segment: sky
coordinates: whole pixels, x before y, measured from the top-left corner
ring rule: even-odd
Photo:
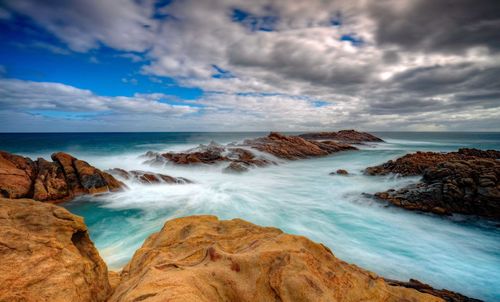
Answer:
[[[181,0],[175,1],[127,0],[0,0],[0,132],[128,131],[293,131],[339,130],[353,128],[368,131],[500,131],[500,0],[377,0],[314,0],[302,1],[280,0]]]

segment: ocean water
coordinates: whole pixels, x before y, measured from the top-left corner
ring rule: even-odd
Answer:
[[[148,235],[159,230],[167,219],[196,214],[213,214],[223,219],[242,218],[257,224],[278,227],[289,233],[304,235],[330,247],[337,257],[377,273],[388,278],[404,280],[415,278],[439,288],[445,288],[488,301],[500,301],[500,229],[495,222],[468,216],[439,217],[431,214],[413,213],[379,203],[363,194],[401,187],[419,179],[388,176],[366,176],[361,173],[365,167],[378,164],[416,150],[451,151],[464,147],[500,150],[500,133],[444,133],[390,132],[375,134],[385,139],[386,143],[363,145],[360,151],[338,153],[327,157],[295,161],[281,161],[279,165],[253,169],[247,173],[239,175],[221,173],[222,166],[196,167],[153,167],[143,164],[139,156],[149,150],[158,151],[184,150],[212,141],[227,143],[260,136],[267,133],[120,133],[0,134],[0,149],[32,157],[49,157],[54,151],[66,151],[102,169],[113,168],[140,169],[189,178],[196,183],[187,185],[143,185],[128,181],[129,189],[119,193],[90,197],[82,197],[62,205],[74,213],[84,217],[96,246],[111,269],[121,269]],[[332,176],[328,174],[340,168],[349,170],[350,176]]]

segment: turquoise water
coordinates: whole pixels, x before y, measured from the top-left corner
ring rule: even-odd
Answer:
[[[239,217],[261,225],[276,226],[287,232],[304,235],[329,246],[338,257],[389,278],[405,280],[415,278],[439,288],[446,288],[489,301],[500,301],[500,230],[494,222],[471,217],[459,216],[444,218],[428,214],[413,213],[382,205],[363,195],[406,185],[418,178],[372,177],[362,175],[361,169],[418,150],[449,151],[464,147],[475,147],[500,150],[500,133],[377,133],[388,142],[363,146],[361,151],[340,153],[327,157],[289,162],[282,161],[278,166],[255,169],[243,175],[222,174],[221,167],[151,167],[143,165],[138,157],[146,151],[184,150],[212,140],[223,143],[264,135],[256,133],[116,133],[112,134],[32,134],[14,135],[0,134],[0,149],[23,154],[32,157],[47,157],[54,151],[68,151],[102,169],[117,167],[148,170],[192,179],[197,183],[188,185],[144,185],[128,182],[130,189],[119,193],[94,197],[83,197],[65,204],[70,211],[84,217],[90,230],[90,234],[101,254],[111,268],[118,269],[124,265],[148,235],[160,229],[166,219],[195,214],[213,214],[225,219]],[[347,169],[351,173],[347,177],[327,175],[338,168]]]

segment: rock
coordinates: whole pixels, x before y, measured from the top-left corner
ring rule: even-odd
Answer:
[[[56,202],[68,200],[76,196],[84,194],[92,194],[118,190],[122,188],[123,184],[110,175],[97,169],[86,162],[77,159],[68,154],[61,152],[52,155],[53,163],[40,158],[35,161],[30,159],[0,151],[0,192],[3,197],[10,198],[33,198],[34,200]]]
[[[384,279],[391,285],[401,286],[405,287],[415,289],[421,292],[430,294],[441,298],[446,301],[461,302],[481,302],[481,300],[476,299],[467,297],[455,292],[450,291],[445,289],[438,290],[433,288],[429,285],[414,279],[411,279],[407,282],[398,281],[389,279]]]
[[[28,158],[11,154],[0,150],[0,192],[1,196],[9,198],[21,198],[29,196],[33,194],[33,186],[37,171],[36,172],[36,167],[34,162]]]
[[[441,215],[448,215],[452,213],[457,213],[482,216],[495,219],[500,219],[500,162],[496,159],[471,157],[467,159],[445,161],[426,169],[423,173],[422,181],[399,190],[395,190],[376,194],[378,198],[388,201],[392,204],[406,209],[430,212]]]
[[[118,177],[126,180],[133,179],[141,183],[146,184],[158,184],[162,183],[173,184],[185,184],[192,183],[192,181],[188,179],[181,177],[174,177],[167,175],[156,173],[142,171],[136,170],[128,171],[118,168],[107,170],[107,172]]]
[[[347,175],[349,174],[348,171],[347,171],[343,169],[338,169],[336,172],[336,174],[341,175]]]
[[[353,130],[343,130],[336,132],[321,132],[307,133],[299,135],[301,137],[305,139],[312,140],[330,140],[349,143],[377,142],[384,142],[383,140],[369,133],[364,132],[360,132]]]
[[[89,237],[87,230],[82,218],[71,214],[63,208],[53,205],[25,199],[14,200],[0,198],[0,301],[105,301],[111,293],[106,265],[100,257]]]
[[[466,148],[462,148],[455,152],[444,153],[430,152],[418,152],[406,155],[395,160],[396,161],[391,160],[380,165],[366,168],[365,173],[369,175],[386,175],[391,173],[398,174],[402,176],[411,176],[422,175],[427,168],[433,167],[442,162],[453,160],[466,160],[480,158],[500,159],[500,151],[490,150],[485,151],[483,150]]]
[[[445,301],[440,298],[407,287],[391,284],[372,273],[337,259],[328,248],[321,244],[315,243],[302,236],[289,235],[276,228],[257,226],[239,219],[220,221],[215,216],[192,216],[168,221],[160,232],[150,236],[122,271],[121,281],[109,301],[242,301],[394,301]]]
[[[279,158],[291,160],[301,159],[311,157],[324,156],[336,152],[348,150],[357,150],[357,148],[349,145],[332,142],[322,142],[310,141],[298,136],[287,136],[276,132],[272,132],[266,137],[249,140],[245,140],[244,144],[263,152],[268,153]]]
[[[224,146],[212,142],[208,145],[203,145],[185,152],[172,152],[161,154],[149,152],[143,156],[149,159],[144,163],[151,164],[163,164],[166,162],[179,165],[187,165],[206,164],[211,165],[225,162],[229,163],[223,171],[226,172],[244,172],[253,167],[263,167],[275,163],[269,156],[265,156],[265,153],[283,159],[294,160],[311,157],[328,155],[336,152],[348,150],[358,150],[354,146],[332,141],[309,141],[297,136],[287,136],[276,132],[272,132],[266,137],[246,140],[241,144],[231,144]]]

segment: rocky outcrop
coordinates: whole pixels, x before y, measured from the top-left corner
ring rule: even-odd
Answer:
[[[425,170],[423,176],[422,181],[399,190],[392,190],[375,194],[379,198],[385,200],[396,206],[411,210],[415,210],[445,215],[456,213],[477,215],[500,220],[500,161],[487,158],[473,158],[466,160],[453,160],[442,162]]]
[[[308,140],[330,140],[340,142],[351,143],[358,144],[356,143],[373,142],[385,142],[381,139],[369,133],[364,132],[360,132],[353,130],[342,130],[337,132],[319,132],[307,133],[299,135],[301,137]]]
[[[377,275],[337,259],[325,245],[315,243],[302,236],[289,235],[275,228],[257,226],[239,219],[221,221],[213,216],[192,216],[168,221],[160,232],[150,236],[122,272],[121,280],[109,301],[290,301],[445,301],[440,298],[403,286],[393,285]]]
[[[421,292],[430,294],[441,298],[449,302],[481,302],[481,300],[476,299],[467,297],[455,292],[444,289],[439,290],[431,287],[430,285],[426,284],[414,279],[411,279],[407,282],[398,281],[389,279],[384,279],[391,285],[400,286],[415,289]]]
[[[82,218],[71,214],[63,208],[53,205],[25,199],[12,200],[0,198],[0,301],[105,301],[111,292],[108,280],[106,266],[89,238],[86,227]]]
[[[357,148],[346,144],[338,143],[331,141],[320,142],[316,141],[310,141],[298,136],[286,136],[276,132],[272,132],[266,137],[249,140],[245,140],[244,144],[258,150],[272,155],[279,158],[290,160],[294,160],[312,157],[323,156],[341,151],[352,150],[357,150]]]
[[[226,172],[243,172],[252,167],[261,167],[276,163],[271,157],[265,155],[271,155],[277,158],[291,160],[301,159],[310,157],[323,156],[341,151],[358,149],[349,145],[332,141],[309,141],[297,136],[288,136],[273,132],[266,137],[246,140],[241,144],[232,144],[224,146],[212,142],[208,145],[202,145],[186,152],[170,152],[162,154],[151,152],[146,153],[145,157],[149,159],[145,163],[152,164],[160,164],[169,163],[179,165],[213,164],[222,163],[228,163],[224,170]]]
[[[76,196],[83,194],[92,194],[118,190],[124,185],[107,173],[101,171],[90,165],[86,162],[75,158],[68,154],[61,152],[52,154],[53,163],[40,158],[34,161],[28,158],[0,151],[0,190],[1,196],[8,198],[31,198],[41,201],[48,201],[55,202],[68,200]]]
[[[500,220],[500,160],[500,152],[494,150],[460,149],[456,152],[445,153],[425,152],[419,152],[406,155],[394,161],[390,161],[379,166],[367,168],[365,172],[371,175],[383,175],[391,173],[396,173],[403,176],[422,175],[422,181],[398,190],[393,189],[385,192],[381,192],[374,194],[377,198],[387,201],[391,204],[405,209],[429,212],[442,215],[448,215],[455,213],[477,215]]]
[[[170,184],[184,184],[193,183],[190,180],[182,177],[174,177],[167,175],[156,173],[142,171],[136,170],[128,171],[118,168],[106,170],[106,172],[116,177],[126,180],[132,179],[138,182],[145,184],[159,184],[163,183]]]
[[[369,175],[386,175],[391,173],[398,174],[402,176],[411,176],[422,175],[427,168],[436,166],[438,164],[445,161],[456,160],[468,160],[478,158],[500,159],[500,151],[492,150],[483,150],[466,148],[462,148],[455,152],[444,153],[430,152],[418,152],[406,155],[395,160],[390,160],[387,162],[380,165],[366,168],[365,173]]]

